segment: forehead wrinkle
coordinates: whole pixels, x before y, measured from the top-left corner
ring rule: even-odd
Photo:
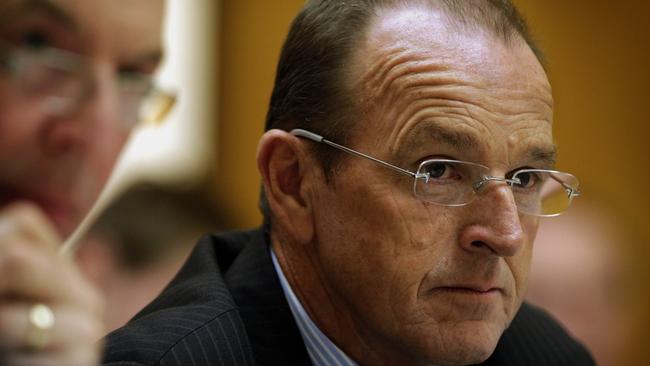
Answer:
[[[542,112],[526,112],[531,109],[524,104],[514,109],[510,108],[499,108],[500,102],[482,92],[482,88],[462,83],[431,86],[433,82],[427,77],[414,79],[412,84],[404,85],[400,90],[400,104],[398,108],[394,108],[394,115],[384,114],[376,118],[392,118],[393,122],[388,134],[388,141],[396,141],[395,145],[389,146],[390,155],[402,158],[404,154],[408,152],[408,146],[403,146],[405,127],[415,124],[444,120],[452,122],[438,125],[432,130],[424,134],[459,151],[470,151],[474,154],[480,154],[486,151],[487,147],[483,146],[475,136],[479,136],[486,131],[479,130],[471,134],[456,132],[462,129],[475,129],[485,125],[484,121],[500,121],[506,125],[514,123],[520,126],[523,121],[527,121],[523,127],[518,127],[518,134],[530,130],[532,135],[538,133],[539,125],[551,123]],[[526,94],[512,95],[513,99],[526,99]],[[540,155],[552,156],[550,153]],[[458,130],[450,132],[450,128]],[[551,158],[543,160],[550,162]],[[386,105],[386,101],[381,104]]]
[[[400,158],[411,150],[416,149],[424,144],[430,144],[431,142],[453,148],[458,151],[482,151],[480,140],[474,134],[456,129],[452,123],[439,121],[435,116],[431,116],[419,124],[415,128],[403,131],[398,135],[397,142],[393,149]],[[447,114],[443,117],[448,118],[449,114]]]
[[[504,117],[511,116],[527,119],[539,119],[552,124],[553,100],[550,88],[536,87],[530,88],[530,82],[524,86],[513,85],[510,89],[489,87],[493,93],[483,94],[483,102],[491,108],[496,114],[500,114]],[[503,103],[504,98],[511,103]]]
[[[504,88],[487,76],[473,73],[469,64],[467,69],[461,69],[462,65],[445,64],[444,60],[436,61],[419,59],[407,60],[400,64],[396,64],[385,73],[386,79],[376,87],[368,84],[369,107],[389,108],[393,105],[403,104],[396,109],[405,109],[413,100],[424,99],[445,101],[451,104],[464,105],[468,115],[472,117],[477,115],[506,121],[512,119],[530,119],[524,114],[535,114],[536,118],[552,121],[553,100],[548,83],[535,83],[528,80],[514,81],[509,88]],[[504,98],[511,102],[503,103]]]
[[[403,77],[408,77],[414,74],[419,74],[425,72],[440,71],[448,69],[443,65],[426,62],[430,56],[413,51],[403,47],[391,47],[378,53],[374,59],[378,60],[366,66],[366,71],[359,80],[360,84],[370,98],[368,99],[379,99],[381,96],[388,95],[395,84],[399,82]]]
[[[427,140],[436,137],[457,149],[472,148],[472,155],[492,150],[490,137],[485,137],[483,133],[493,133],[500,138],[505,137],[523,122],[537,120],[552,121],[552,96],[544,72],[530,74],[530,67],[510,67],[521,63],[519,48],[511,45],[502,49],[482,38],[459,38],[450,29],[444,29],[440,32],[430,32],[421,27],[413,26],[412,19],[408,19],[403,28],[395,29],[397,36],[386,35],[383,29],[379,29],[375,38],[369,39],[362,51],[356,53],[356,59],[362,68],[362,88],[356,89],[363,92],[360,99],[367,98],[367,103],[361,104],[372,124],[382,119],[376,141],[390,141],[388,148],[392,155],[401,156],[404,150],[409,148],[407,141],[415,141],[414,136],[403,136],[424,122],[438,122],[443,129],[475,137],[475,142],[463,141],[462,136],[443,136],[439,133],[420,134]],[[501,153],[517,147],[506,146],[505,140],[498,147],[501,158],[507,157]],[[525,157],[528,152],[525,147],[519,149],[518,157]],[[386,41],[396,43],[400,47],[385,48]],[[541,157],[550,154],[530,153]],[[429,112],[420,114],[424,106]],[[508,81],[507,86],[503,87],[504,80]],[[431,38],[422,35],[431,34]]]
[[[426,61],[424,57],[418,57],[411,53],[392,58],[383,62],[379,72],[373,73],[371,69],[363,78],[366,100],[361,102],[366,114],[376,118],[393,118],[396,122],[389,126],[389,137],[393,138],[398,131],[390,127],[400,125],[400,121],[412,118],[413,111],[417,111],[423,102],[433,107],[442,106],[446,107],[453,106],[469,115],[467,104],[474,104],[471,97],[473,93],[458,93],[459,90],[473,89],[475,86],[473,80],[462,72],[450,70],[450,66],[441,63]],[[386,115],[385,110],[394,112],[392,116]],[[380,112],[373,115],[373,108]],[[475,107],[485,110],[480,105]]]
[[[423,107],[427,106],[434,107],[456,107],[456,109],[464,111],[463,116],[475,118],[473,113],[480,112],[493,116],[494,114],[491,110],[481,104],[472,92],[474,88],[466,83],[461,83],[456,79],[440,77],[436,76],[433,78],[418,78],[412,83],[399,88],[399,97],[407,103],[402,109],[407,112],[416,107]],[[435,83],[440,83],[437,85],[432,85]]]
[[[379,88],[384,82],[387,77],[387,74],[396,66],[406,61],[405,59],[408,55],[406,47],[401,47],[393,46],[379,53],[378,57],[375,58],[375,61],[368,63],[366,67],[366,71],[359,79],[360,86],[366,86],[369,90],[373,88]]]
[[[413,85],[405,88],[407,103],[404,107],[398,109],[395,126],[406,126],[431,120],[440,122],[441,119],[450,120],[457,120],[457,124],[467,128],[474,128],[472,121],[478,120],[478,114],[495,118],[494,113],[473,100],[470,93],[458,93],[459,89],[465,91],[473,87],[463,84],[448,84],[431,87],[429,83],[424,81],[421,86]],[[472,137],[470,142],[466,138],[470,135],[464,134],[461,136],[447,136],[440,140],[457,149],[465,149],[470,148],[479,153],[479,145],[478,140]],[[404,133],[403,128],[392,129],[391,135],[398,144],[390,149],[392,153],[400,154],[401,149],[400,142]],[[435,137],[443,137],[441,133],[447,131],[451,124],[443,126],[442,124],[436,127],[437,131],[430,131],[429,135]]]

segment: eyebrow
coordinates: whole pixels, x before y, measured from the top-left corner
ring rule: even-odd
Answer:
[[[436,143],[448,146],[458,151],[472,151],[480,153],[483,148],[477,137],[471,134],[466,133],[448,128],[436,121],[426,121],[407,133],[407,137],[400,144],[396,146],[396,154],[398,159],[402,159],[421,143],[433,141]],[[557,157],[557,147],[553,144],[539,144],[525,149],[525,157],[532,163],[541,164],[543,168],[551,169],[555,166]]]
[[[78,26],[76,22],[70,14],[60,7],[48,0],[27,0],[18,2],[20,3],[12,9],[12,3],[6,7],[11,10],[5,12],[6,9],[0,9],[0,24],[10,24],[11,21],[25,15],[30,15],[35,11],[39,11],[61,23],[63,26],[72,30],[77,30]]]
[[[556,163],[557,157],[557,148],[554,144],[547,147],[543,146],[536,146],[530,149],[528,153],[532,161],[537,162],[543,164],[543,167],[550,169],[554,168]]]
[[[163,53],[162,49],[158,49],[158,50],[153,51],[146,54],[143,57],[139,58],[139,62],[144,63],[149,63],[157,65],[160,64],[163,58]]]
[[[427,142],[434,141],[439,144],[447,145],[459,151],[468,150],[476,150],[480,145],[478,140],[475,136],[465,133],[459,131],[455,131],[445,127],[434,121],[428,121],[419,125],[419,126],[407,133],[407,137],[401,143],[394,148],[398,159],[401,159],[411,151],[422,143]]]
[[[417,132],[429,138],[433,139],[435,141],[449,145],[459,150],[475,148],[479,145],[478,140],[472,135],[448,129],[437,124],[427,123],[424,128]]]
[[[155,49],[149,52],[145,52],[138,56],[130,58],[122,63],[126,66],[133,67],[137,68],[143,66],[153,66],[152,71],[154,71],[159,68],[163,58],[164,52],[160,49]]]

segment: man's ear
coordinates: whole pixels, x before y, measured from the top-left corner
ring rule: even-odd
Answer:
[[[311,197],[309,197],[308,180],[305,175],[308,157],[302,141],[297,137],[281,130],[274,129],[266,132],[259,141],[257,152],[257,165],[263,181],[265,193],[269,208],[273,216],[273,225],[279,225],[286,236],[300,244],[306,244],[312,240],[314,233],[314,227]]]

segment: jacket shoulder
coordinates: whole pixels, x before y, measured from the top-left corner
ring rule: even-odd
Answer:
[[[255,364],[244,326],[236,310],[219,311],[218,309],[196,306],[183,309],[173,309],[150,315],[112,333],[107,338],[103,365],[205,365],[209,364],[250,365]]]
[[[177,276],[159,296],[139,313],[125,326],[109,334],[105,339],[106,345],[103,364],[112,366],[141,365],[205,365],[210,364],[251,365],[255,364],[245,327],[235,303],[222,277],[215,249],[219,246],[219,237],[207,236],[200,241]],[[228,250],[236,253],[238,247],[230,244]]]

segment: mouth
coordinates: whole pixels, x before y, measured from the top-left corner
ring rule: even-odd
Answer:
[[[500,296],[502,293],[502,289],[496,286],[486,285],[454,285],[450,286],[443,286],[432,289],[432,293],[443,295],[451,295],[470,298],[483,299],[491,299]]]
[[[1,186],[0,189],[0,209],[14,202],[28,202],[37,206],[45,214],[61,234],[69,230],[72,210],[67,205],[61,204],[62,200],[60,199],[54,199],[43,194],[37,194],[27,193]]]
[[[496,287],[478,287],[470,286],[472,287],[462,286],[444,286],[433,289],[436,291],[455,293],[480,294],[484,294],[500,292],[500,289]]]

